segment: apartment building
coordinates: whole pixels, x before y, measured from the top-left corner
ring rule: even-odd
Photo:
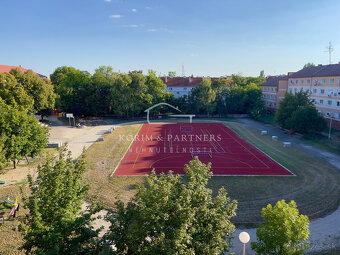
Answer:
[[[339,123],[333,123],[337,126],[340,123],[340,64],[322,65],[314,66],[305,68],[289,76],[288,81],[288,92],[295,93],[302,90],[309,93],[311,99],[313,99],[314,103],[320,114],[321,114],[328,118],[333,118],[333,120]]]
[[[204,78],[207,78],[211,79],[211,82],[219,78],[213,77],[214,78],[208,77],[170,77],[166,76],[164,77],[160,77],[166,85],[167,86],[165,90],[167,92],[169,92],[173,93],[175,98],[183,97],[184,96],[189,96],[192,89],[196,87],[201,83]]]
[[[260,83],[260,88],[262,91],[262,97],[265,103],[267,110],[271,112],[275,112],[278,107],[280,99],[281,100],[282,100],[287,92],[288,86],[288,76],[284,75],[282,76],[273,76],[267,77],[267,81],[261,84]]]

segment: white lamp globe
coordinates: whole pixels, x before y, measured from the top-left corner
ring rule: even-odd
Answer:
[[[250,241],[250,237],[248,233],[246,232],[241,232],[239,235],[239,240],[244,244],[248,243]]]

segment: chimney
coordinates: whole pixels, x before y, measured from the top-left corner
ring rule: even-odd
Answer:
[[[165,83],[167,83],[167,76],[165,76]]]
[[[189,84],[191,84],[191,76],[189,76]]]
[[[19,65],[19,67],[22,67],[22,65]]]
[[[288,72],[287,76],[290,76],[296,72]]]

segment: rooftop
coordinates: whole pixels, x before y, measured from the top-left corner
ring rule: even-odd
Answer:
[[[21,66],[14,66],[4,65],[0,65],[0,73],[9,72],[13,69],[19,68],[18,69],[23,73],[24,73],[28,71],[28,69],[26,69]],[[38,73],[34,72],[33,73],[37,75],[41,78],[47,78],[47,77]]]
[[[195,87],[199,85],[202,81],[205,78],[210,78],[212,83],[215,79],[220,79],[216,77],[161,77],[159,78],[163,80],[163,82],[169,87],[174,87],[178,86],[183,87],[181,86]],[[166,79],[166,83],[165,81]]]
[[[291,78],[296,78],[311,77],[330,76],[340,76],[340,64],[332,64],[328,65],[325,65],[311,66],[300,70],[288,77]]]
[[[267,77],[267,81],[259,85],[262,86],[277,86],[280,80],[287,80],[288,78],[288,76],[286,75],[283,75],[279,76],[271,76]]]

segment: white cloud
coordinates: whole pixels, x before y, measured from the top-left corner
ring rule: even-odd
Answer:
[[[156,32],[158,30],[156,29],[148,29],[149,32]]]
[[[106,2],[111,2],[113,0],[103,0]]]
[[[137,9],[134,8],[130,11],[134,12],[137,12]]]
[[[122,27],[136,28],[140,27],[141,26],[143,25],[134,24],[130,24],[132,25],[125,25]]]
[[[196,53],[191,53],[190,56],[193,57],[197,57],[199,55]]]
[[[146,6],[145,9],[149,10],[153,9],[149,6]]]
[[[116,14],[108,16],[111,18],[113,18],[117,19],[122,17],[122,15]]]

